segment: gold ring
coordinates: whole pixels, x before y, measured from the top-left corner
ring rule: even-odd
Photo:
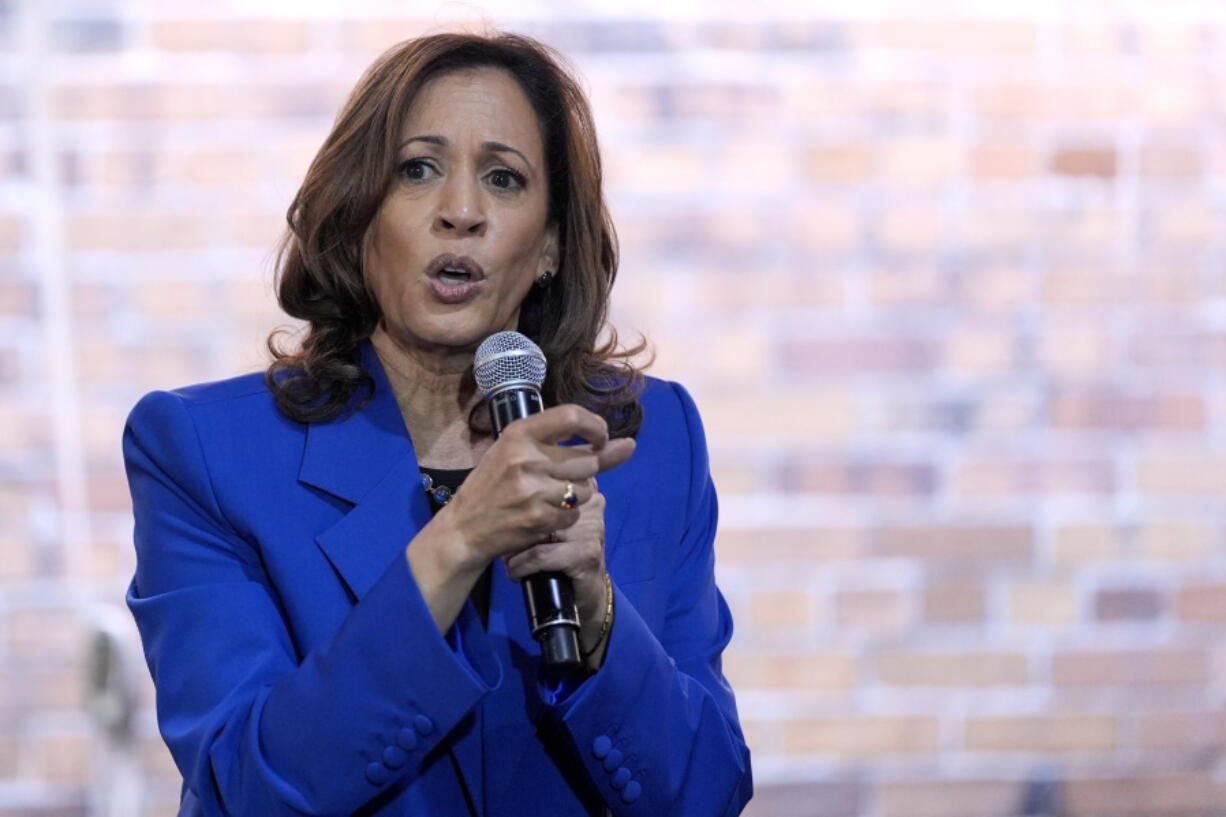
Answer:
[[[560,502],[560,507],[567,509],[573,509],[577,502],[578,498],[576,493],[574,483],[568,482],[564,493]]]

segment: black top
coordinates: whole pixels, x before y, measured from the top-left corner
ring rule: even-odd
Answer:
[[[434,491],[427,491],[432,513],[436,514],[459,488],[472,469],[441,469],[421,467],[421,474],[430,477]],[[470,594],[483,626],[488,628],[488,621],[492,576],[491,568],[487,567],[475,584]],[[423,489],[426,484],[423,479]]]

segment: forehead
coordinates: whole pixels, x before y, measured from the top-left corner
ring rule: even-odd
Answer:
[[[450,141],[466,137],[504,142],[522,150],[542,150],[540,123],[526,95],[513,75],[501,68],[484,66],[453,70],[431,78],[419,90],[410,105],[401,130],[402,139],[425,134],[442,135]]]

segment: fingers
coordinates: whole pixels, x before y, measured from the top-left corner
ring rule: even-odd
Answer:
[[[552,407],[519,420],[509,426],[504,433],[520,433],[528,435],[542,442],[553,444],[561,443],[574,437],[582,438],[597,449],[604,446],[608,441],[608,431],[607,424],[603,418],[596,414],[575,404],[565,404]]]
[[[520,581],[524,578],[542,572],[561,572],[572,576],[581,572],[602,570],[602,544],[593,538],[580,541],[563,540],[556,542],[547,542],[533,546],[505,558],[504,563],[509,577],[514,581]]]
[[[632,438],[619,438],[611,440],[597,453],[598,465],[596,473],[601,473],[627,461],[635,451],[636,441]]]

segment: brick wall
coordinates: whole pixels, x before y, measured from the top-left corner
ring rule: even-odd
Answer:
[[[952,817],[1036,813],[1152,816],[1226,813],[1226,510],[1226,12],[1221,4],[934,0],[891,11],[887,4],[794,3],[683,13],[632,2],[626,11],[582,11],[572,3],[446,5],[404,18],[405,4],[364,0],[325,15],[310,4],[0,1],[0,640],[0,815],[112,814],[135,791],[142,816],[173,813],[178,778],[155,730],[146,671],[122,655],[113,674],[139,703],[125,752],[97,725],[107,706],[84,694],[95,632],[132,637],[119,603],[134,560],[118,437],[126,411],[144,391],[260,368],[263,336],[282,321],[270,299],[271,256],[286,205],[350,85],[384,46],[463,16],[533,33],[565,51],[586,78],[596,109],[624,257],[613,316],[623,332],[645,331],[657,349],[656,373],[685,381],[704,410],[722,504],[719,575],[739,624],[725,667],[736,685],[759,786],[752,817]]]

